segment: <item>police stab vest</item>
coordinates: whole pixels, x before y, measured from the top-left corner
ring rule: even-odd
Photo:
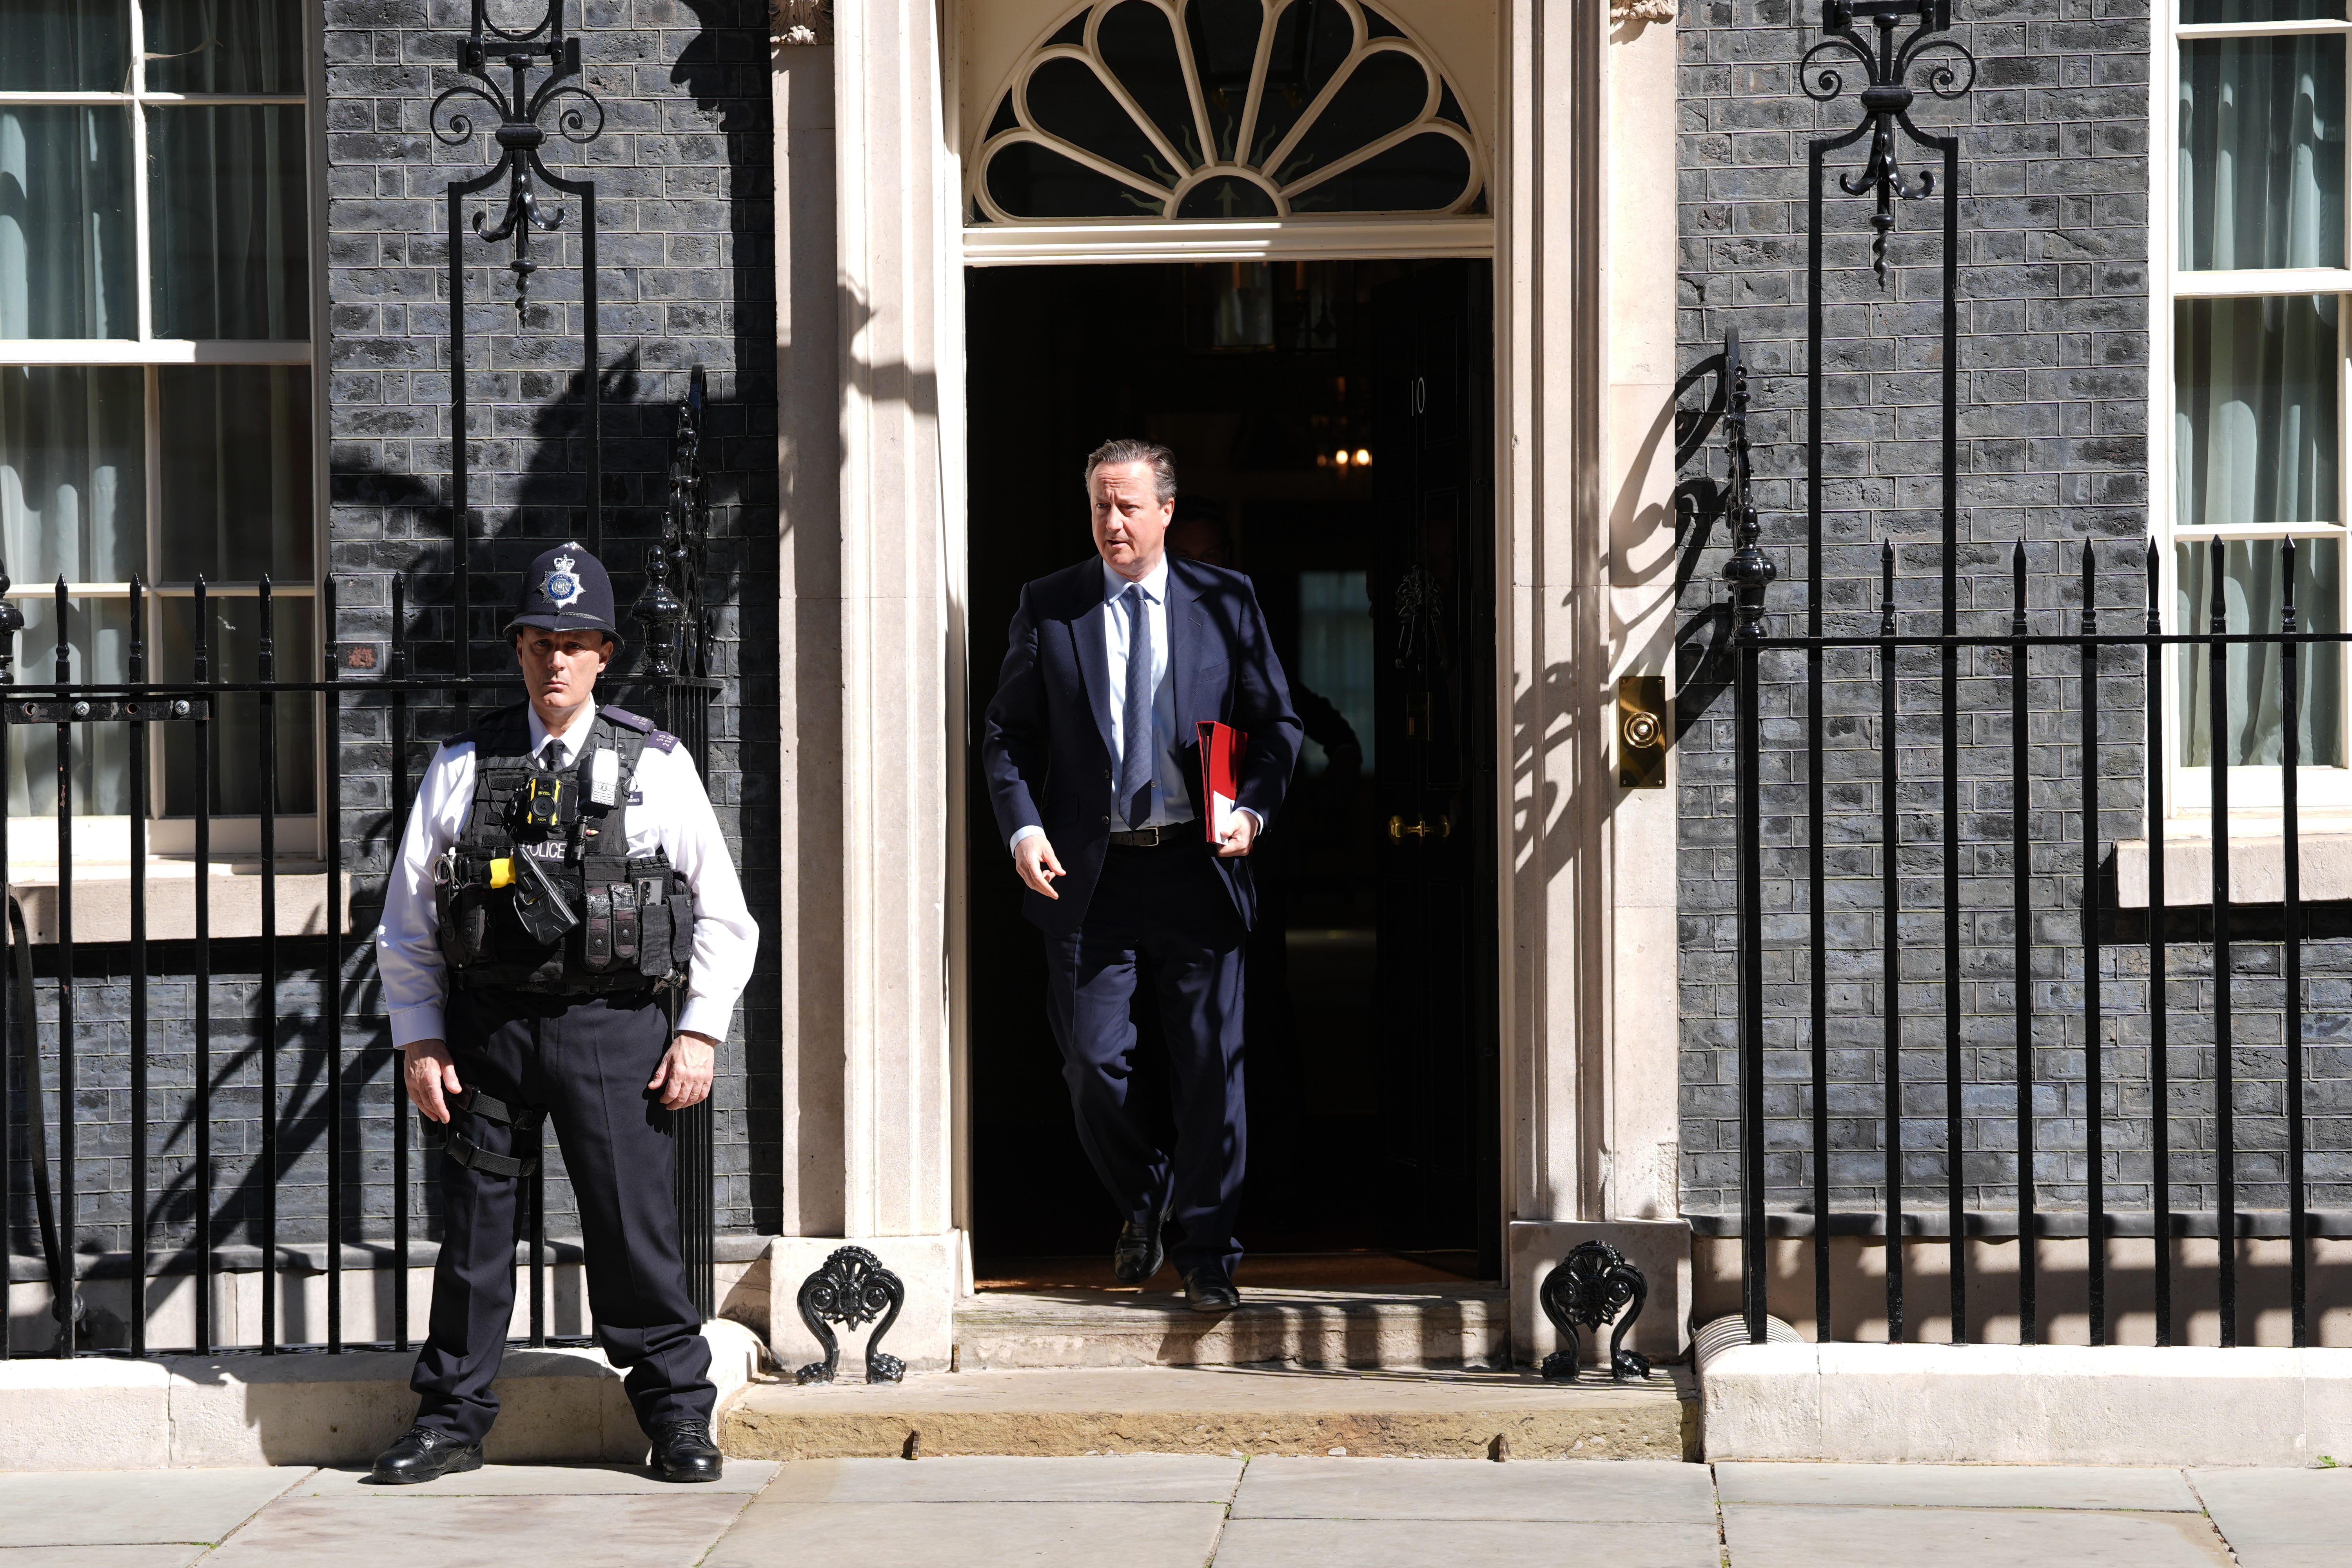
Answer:
[[[475,779],[469,813],[462,833],[434,870],[438,939],[451,984],[466,989],[581,994],[637,992],[683,984],[692,953],[692,891],[658,847],[651,856],[630,856],[625,816],[639,759],[646,746],[668,752],[677,742],[648,721],[616,708],[600,708],[588,730],[563,742],[578,751],[561,773],[542,768],[531,754],[528,709],[520,704],[498,710],[449,744],[475,744]]]

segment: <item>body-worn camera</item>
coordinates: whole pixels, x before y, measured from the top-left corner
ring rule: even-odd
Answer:
[[[534,777],[527,779],[525,792],[515,800],[515,827],[518,832],[555,833],[561,830],[563,780],[559,777]]]

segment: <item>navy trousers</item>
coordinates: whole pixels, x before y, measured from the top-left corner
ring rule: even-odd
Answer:
[[[1244,931],[1204,841],[1197,838],[1152,849],[1110,848],[1085,920],[1077,932],[1047,939],[1048,1005],[1082,1144],[1122,1218],[1140,1224],[1168,1214],[1182,1230],[1170,1253],[1181,1271],[1212,1264],[1230,1272],[1242,1255],[1234,1232],[1247,1152],[1243,1069]],[[1177,1133],[1173,1153],[1159,1149],[1131,1093],[1137,1034],[1130,1014],[1140,958],[1156,973]]]
[[[715,1405],[708,1347],[686,1285],[674,1193],[675,1150],[670,1114],[646,1088],[669,1042],[666,1011],[656,1001],[451,993],[446,1025],[460,1080],[515,1108],[545,1108],[559,1141],[583,1226],[586,1283],[597,1342],[613,1364],[626,1371],[625,1387],[642,1426],[683,1418],[710,1419]],[[493,1389],[514,1312],[517,1208],[525,1178],[489,1175],[445,1155],[439,1164],[446,1228],[436,1269],[429,1332],[411,1382],[421,1401],[417,1422],[472,1443],[488,1435],[499,1407]],[[453,1107],[451,1125],[489,1153],[530,1155],[536,1136]]]

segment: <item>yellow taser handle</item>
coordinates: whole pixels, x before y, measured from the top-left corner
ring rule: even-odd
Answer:
[[[494,858],[490,863],[490,876],[489,884],[492,889],[502,889],[512,885],[515,880],[513,862],[510,858]]]

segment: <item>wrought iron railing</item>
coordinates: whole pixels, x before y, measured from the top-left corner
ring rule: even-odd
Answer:
[[[2337,679],[2347,636],[2298,620],[2294,541],[2274,542],[2287,589],[2273,624],[2228,626],[2223,542],[2185,544],[2179,564],[2210,574],[2211,597],[2164,629],[2165,562],[2154,542],[2097,538],[2099,517],[2064,542],[1964,540],[1959,499],[1959,135],[1923,132],[1913,109],[1969,93],[1975,62],[1951,37],[1950,0],[1826,0],[1797,85],[1822,105],[1859,86],[1860,123],[1811,141],[1801,525],[1768,540],[1749,479],[1748,384],[1736,332],[1728,335],[1715,401],[1691,436],[1720,423],[1730,448],[1727,482],[1685,485],[1730,531],[1729,600],[1702,619],[1730,626],[1685,698],[1731,686],[1729,837],[1736,887],[1737,1213],[1695,1213],[1701,1232],[1739,1237],[1742,1312],[1756,1341],[1804,1281],[1774,1297],[1775,1237],[1799,1243],[1817,1338],[1852,1337],[1872,1282],[1832,1255],[1839,1236],[1884,1241],[1884,1336],[1901,1342],[1939,1314],[1956,1342],[1981,1336],[1986,1296],[1971,1300],[1973,1244],[2014,1237],[2016,1279],[1999,1296],[2024,1343],[2047,1338],[2063,1305],[2067,1334],[2111,1343],[2128,1308],[2132,1337],[2180,1342],[2188,1311],[2210,1312],[2221,1345],[2252,1342],[2254,1313],[2283,1296],[2288,1341],[2312,1343],[2326,1310],[2352,1307],[2313,1266],[2321,1240],[2352,1234],[2352,1215],[2335,1209],[2347,1131],[2311,1088],[2336,1069],[2311,1054],[2345,1027],[2347,995],[2305,979],[2315,915],[2305,900],[2302,763],[2303,728],[2318,672]],[[1879,524],[1874,628],[1866,565],[1846,560],[1853,514],[1825,530],[1824,215],[1838,194],[1867,203],[1868,265],[1884,287],[1895,216],[1906,202],[1941,205],[1938,498]],[[2210,764],[2194,801],[2165,798],[2180,752],[2166,709],[2200,658]],[[2247,836],[2246,772],[2256,765],[2278,791],[2259,819],[2279,844],[2275,889],[2232,886],[2232,835]],[[2165,841],[2182,828],[2171,808],[2205,812],[2210,891],[2193,910],[2170,902]],[[2240,1028],[2249,979],[2232,966],[2253,940],[2276,948],[2275,1035]],[[2254,705],[2279,716],[2276,741],[2240,756],[2229,738]],[[2044,1241],[2084,1247],[2062,1304],[2044,1274]],[[1920,1246],[1945,1268],[1935,1308],[1923,1308],[1906,1274]],[[2284,1288],[2248,1260],[2252,1238],[2284,1242]],[[2121,862],[2144,852],[2147,876],[2126,908]],[[2216,1244],[2190,1283],[2189,1237]],[[1904,174],[1905,150],[1927,158],[1937,178]],[[1867,144],[1855,168],[1835,174],[1832,156]],[[2227,674],[2247,660],[2234,707]]]
[[[2224,541],[2208,542],[2211,591],[2203,630],[2164,631],[2158,547],[2079,545],[2080,593],[2070,630],[2032,632],[2026,542],[2012,546],[2009,628],[1974,635],[1903,629],[1894,542],[1884,542],[1876,636],[1766,635],[1761,592],[1742,598],[1734,641],[1742,1306],[1753,1338],[1766,1334],[1769,1237],[1809,1237],[1817,1332],[1835,1338],[1831,1235],[1884,1237],[1886,1337],[1906,1339],[1905,1238],[1939,1231],[1947,1240],[1951,1338],[1969,1339],[1969,1242],[1992,1235],[2019,1238],[2015,1310],[2023,1343],[2041,1338],[2036,1239],[2086,1237],[2088,1340],[2109,1342],[2108,1244],[2120,1237],[2153,1237],[2154,1342],[2176,1342],[2179,1237],[2212,1235],[2219,1343],[2242,1340],[2239,1237],[2285,1238],[2291,1342],[2310,1343],[2312,1241],[2344,1218],[2310,1203],[2306,1019],[2325,1012],[2324,1041],[2336,1037],[2346,1008],[2315,1005],[2305,981],[2301,731],[2315,660],[2336,660],[2352,634],[2303,627],[2294,596],[2295,541],[2279,544],[2284,595],[2275,627],[2231,632],[2225,605]],[[1786,898],[1767,897],[1766,823],[1790,821],[1765,805],[1763,697],[1768,678],[1842,652],[1868,665],[1848,672],[1839,714],[1877,723],[1844,750],[1876,752],[1875,778],[1849,768],[1790,773],[1811,832],[1779,868]],[[2187,648],[2208,659],[2209,799],[2210,819],[2210,891],[2194,931],[2178,931],[2166,885],[2167,664]],[[2280,879],[2275,900],[2233,891],[2231,791],[2232,723],[2266,698],[2278,714]],[[1945,669],[1983,655],[1997,668],[1970,677],[2005,688],[2007,770],[1916,777],[1898,737],[1930,713],[1948,735],[1962,716]],[[2147,777],[2145,931],[2118,932],[2113,822],[2103,823],[2100,788],[2116,754]],[[2240,1044],[2232,1035],[2233,940],[2258,910],[2262,941],[2281,948],[2279,1040]],[[1767,1120],[1769,1032],[1803,1042],[1806,1142],[1791,1151],[1803,1179],[1772,1181]],[[2168,1021],[2185,1011],[2209,1021],[2215,1047],[2202,1105],[2181,1105],[2168,1055]],[[2111,1011],[2145,1016],[2147,1105],[2127,1104],[2108,1077]],[[1990,1075],[1964,986],[2007,981],[2010,1072]],[[1832,1121],[1873,1126],[1881,1174],[1875,1205],[1840,1196],[1859,1180],[1833,1145]],[[1972,1203],[1966,1164],[1973,1152],[2014,1161],[2014,1211],[2000,1217]],[[1939,1115],[1906,1103],[1918,1054],[1906,1025],[1938,1025]],[[2011,933],[2006,972],[1960,961],[1966,927],[1990,910],[2004,915]],[[2119,1212],[2109,1201],[2117,1121],[2146,1131],[2131,1182],[2148,1205]],[[2146,591],[2121,630],[2102,630],[2098,584],[2121,570],[2144,572]],[[1832,1068],[1832,1045],[1850,1053],[1875,1003],[1875,1115],[1859,1100],[1864,1079]],[[2102,688],[2137,682],[2143,729],[2118,741],[2102,732]],[[2231,701],[2230,663],[2264,647],[2277,650],[2276,685]],[[1971,1151],[1967,1131],[1989,1112],[1969,1091],[2005,1088],[2008,1135],[1990,1151]],[[2037,1170],[2037,1128],[2065,1123],[2080,1171],[2053,1178]],[[2278,1208],[2242,1207],[2239,1173],[2251,1161],[2284,1200]],[[2187,941],[2210,952],[2210,966],[2184,984],[2168,977],[2168,949]],[[2008,862],[2006,909],[1981,897],[1989,879],[1968,863],[1989,851]],[[1875,943],[1839,942],[1821,912],[1833,908],[1868,920]],[[1817,701],[1800,707],[1807,756],[1822,758],[1828,714]],[[1963,801],[1964,784],[1997,776],[2007,787],[2006,811]],[[2193,1149],[2172,1146],[2175,1115],[2210,1116],[2210,1136]],[[1767,957],[1775,948],[1806,960],[1768,1002]],[[1806,934],[1765,935],[1769,908],[1806,910]],[[2079,1089],[2079,1104],[2056,1116],[2035,1102],[2044,1083]],[[2079,1022],[2056,1047],[2039,1030],[2045,1016],[2073,1013]],[[2145,952],[2144,978],[2106,962],[2124,942]],[[1939,945],[1906,969],[1921,925],[1936,925]],[[2049,837],[2052,815],[2079,813],[2073,844]],[[2210,1209],[2175,1205],[2181,1183],[2210,1191]],[[2073,780],[2046,775],[2052,752],[2074,752]],[[1907,1194],[1940,1187],[1940,1214],[1924,1215]],[[1915,1152],[1906,1132],[1934,1122],[1939,1140]],[[1914,895],[1931,872],[1940,900],[1924,910]],[[2080,1202],[2045,1203],[2048,1185],[2080,1191]],[[2246,1137],[2250,1121],[2279,1124],[2276,1136]],[[2111,1010],[2111,986],[2146,987]],[[1929,689],[1940,699],[1927,710],[1905,695]],[[2072,685],[2073,702],[2050,705],[2053,688]],[[1875,713],[1850,698],[1874,686]],[[2058,984],[2035,957],[2054,952]]]

